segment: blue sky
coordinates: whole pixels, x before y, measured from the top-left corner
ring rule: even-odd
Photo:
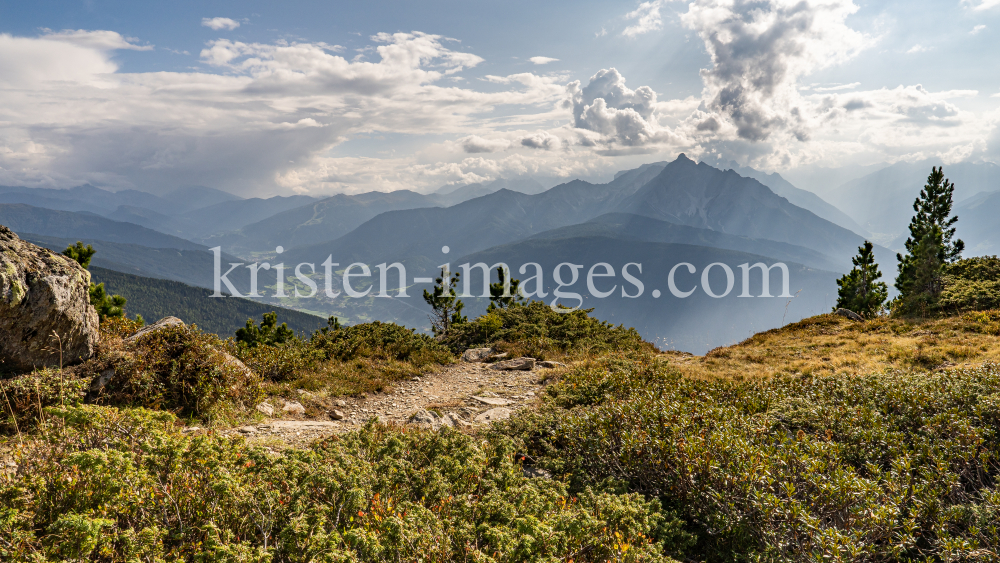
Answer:
[[[427,191],[440,186],[524,174],[553,178],[608,178],[614,171],[685,152],[696,157],[730,159],[771,171],[937,157],[946,160],[1000,160],[997,123],[1000,118],[1000,0],[913,3],[836,0],[720,0],[625,2],[90,2],[0,2],[0,184],[68,186],[84,183],[160,191],[183,185],[205,184],[246,195],[408,189]]]

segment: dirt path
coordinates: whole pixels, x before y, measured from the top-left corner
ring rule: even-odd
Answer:
[[[336,420],[337,413],[331,412],[323,418],[309,419],[283,414],[281,404],[274,405],[274,416],[259,423],[222,431],[224,435],[240,435],[278,449],[291,446],[303,446],[319,438],[360,428],[369,420],[376,417],[385,422],[400,424],[420,424],[410,419],[422,410],[423,426],[436,428],[445,425],[467,430],[508,416],[517,410],[531,407],[546,380],[563,370],[559,367],[552,369],[537,366],[530,370],[497,370],[493,364],[460,362],[400,383],[388,392],[357,398],[345,398],[334,408],[344,419]]]

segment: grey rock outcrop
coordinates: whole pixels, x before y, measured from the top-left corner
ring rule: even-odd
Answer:
[[[178,326],[182,327],[186,325],[181,319],[171,316],[160,319],[160,320],[154,323],[143,327],[127,338],[126,341],[130,342],[134,342],[146,335],[166,328]]]
[[[89,299],[90,273],[72,259],[23,241],[7,227],[0,226],[0,358],[3,368],[24,371],[39,367],[56,366],[60,365],[60,348],[63,365],[91,358],[99,338],[99,318]]]
[[[534,358],[526,357],[521,357],[515,359],[502,361],[492,365],[491,369],[508,371],[512,370],[529,371],[534,369],[536,360]]]
[[[848,309],[842,308],[838,308],[834,314],[856,321],[862,321],[864,320],[861,316],[854,312]]]
[[[466,350],[462,355],[461,359],[463,362],[476,363],[484,361],[493,355],[493,349],[488,347],[484,348],[471,348]]]

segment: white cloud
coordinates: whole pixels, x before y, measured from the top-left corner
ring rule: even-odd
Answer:
[[[559,59],[541,56],[529,57],[529,61],[537,65],[542,65],[547,64],[553,62],[559,61]]]
[[[505,150],[511,145],[510,140],[500,139],[488,139],[475,135],[471,135],[457,140],[464,152],[472,154],[479,153],[492,153]]]
[[[128,50],[147,51],[155,49],[153,45],[141,45],[135,44],[136,38],[125,37],[115,31],[98,30],[94,31],[82,30],[68,30],[55,31],[46,28],[42,29],[44,39],[54,40],[103,51],[114,50]]]
[[[988,27],[984,24],[980,24],[975,26],[974,26],[972,30],[969,32],[971,35],[975,35],[986,29]]]
[[[182,185],[210,185],[248,195],[281,186],[289,190],[321,192],[335,190],[349,171],[338,172],[328,151],[354,136],[374,134],[467,136],[478,129],[480,139],[490,139],[492,130],[553,119],[553,107],[565,97],[565,78],[524,73],[501,78],[486,92],[444,81],[483,61],[474,54],[448,49],[442,37],[418,33],[376,34],[372,62],[350,62],[321,43],[262,44],[220,40],[210,43],[201,54],[203,63],[227,70],[225,74],[197,72],[120,73],[107,43],[86,45],[48,36],[30,38],[0,35],[0,106],[4,111],[4,127],[0,129],[0,184],[68,186],[89,182],[108,186],[163,190]],[[447,173],[428,175],[412,158],[406,172],[392,179],[351,167],[358,175],[348,187],[355,191],[419,185],[451,176]],[[507,116],[493,123],[484,118],[500,106],[514,106],[527,114]],[[489,151],[513,147],[513,137],[502,143],[479,142]],[[511,150],[549,154],[520,144],[524,131]],[[478,146],[473,138],[466,143],[470,149]]]
[[[800,140],[808,137],[811,127],[797,89],[798,79],[818,69],[846,61],[871,44],[870,38],[848,27],[844,20],[859,9],[851,0],[702,0],[690,4],[687,12],[681,15],[682,24],[700,34],[712,59],[712,67],[701,72],[705,88],[703,95],[707,109],[732,122],[740,138],[755,141],[767,139],[774,131],[787,131]]]
[[[980,0],[978,4],[974,4],[972,0],[963,0],[963,3],[971,5],[974,10],[981,11],[1000,6],[1000,0]]]
[[[557,148],[560,143],[560,139],[555,135],[546,131],[539,131],[523,137],[520,142],[521,146],[533,149],[551,150]]]
[[[906,51],[907,54],[913,54],[918,53],[925,52],[930,49],[919,44],[916,44]]]
[[[818,92],[837,91],[849,89],[853,89],[857,87],[862,83],[859,82],[853,82],[855,83],[843,84],[827,87],[818,87],[812,88],[813,91]]]
[[[221,17],[206,18],[202,18],[201,25],[217,31],[225,29],[228,30],[233,30],[241,26],[238,21],[229,18]]]
[[[635,23],[625,28],[622,35],[632,37],[654,31],[659,31],[662,27],[662,18],[660,12],[661,6],[665,3],[664,0],[651,0],[640,4],[636,9],[626,14],[624,19],[631,20],[635,20]]]
[[[654,115],[654,110],[657,103],[655,92],[646,85],[632,91],[625,84],[625,79],[615,68],[603,69],[593,76],[584,88],[579,81],[572,82],[569,86],[575,128],[597,133],[599,137],[587,135],[581,141],[585,143],[596,142],[605,144],[615,143],[627,146],[638,146],[661,141],[666,130],[660,127]]]

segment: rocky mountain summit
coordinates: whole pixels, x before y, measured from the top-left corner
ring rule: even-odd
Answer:
[[[0,225],[0,336],[0,370],[28,370],[39,367],[57,366],[84,360],[92,356],[99,337],[99,317],[89,301],[90,274],[74,260],[23,241],[7,227]]]

